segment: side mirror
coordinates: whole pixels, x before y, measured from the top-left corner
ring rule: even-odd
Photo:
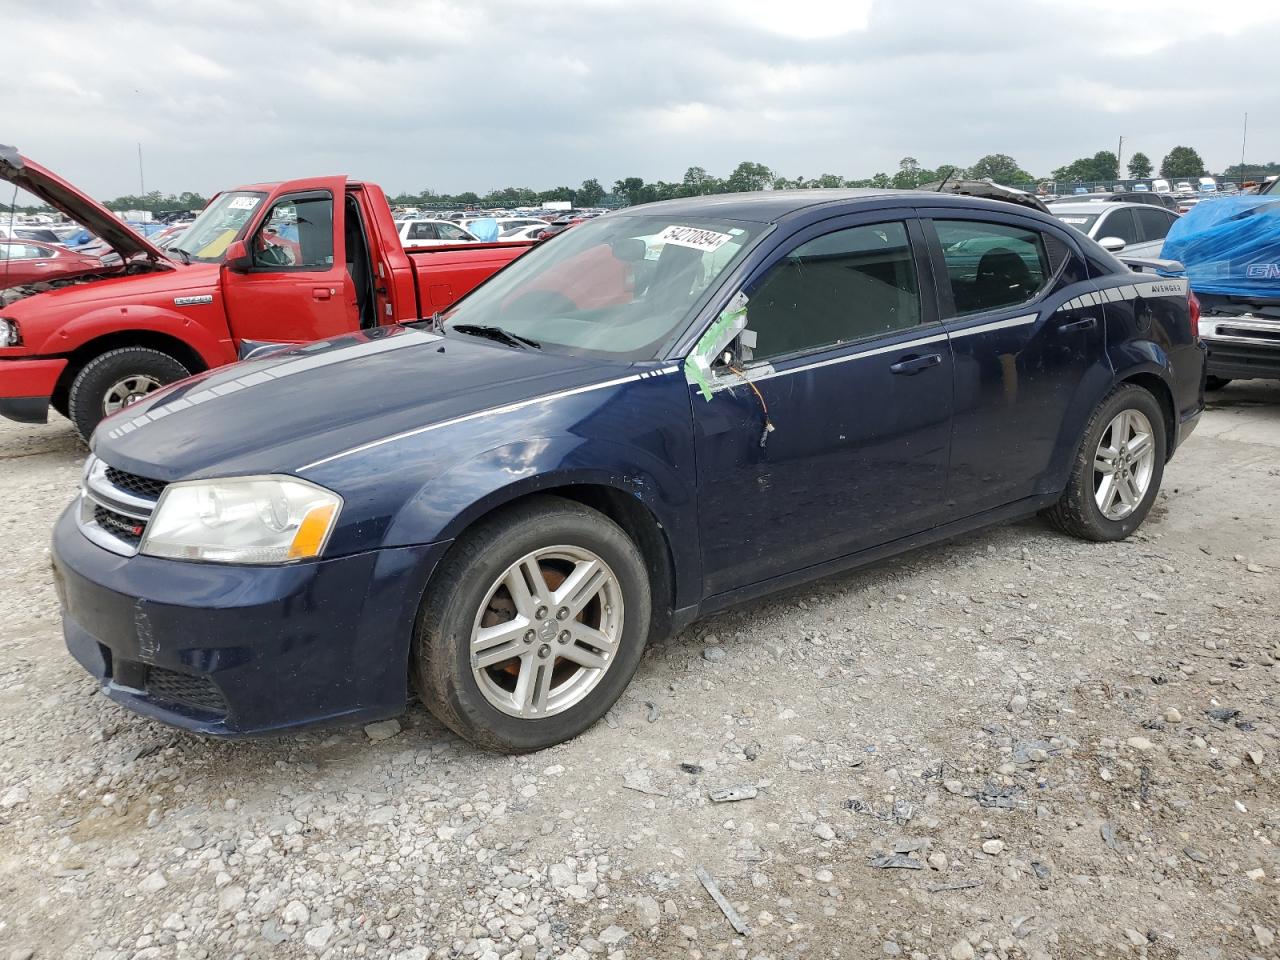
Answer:
[[[1126,245],[1125,241],[1117,237],[1112,236],[1100,239],[1099,244],[1106,250],[1110,252],[1115,253],[1122,251]]]
[[[248,251],[245,243],[241,240],[231,241],[225,250],[224,263],[231,272],[242,273],[247,272],[253,267],[253,261]]]

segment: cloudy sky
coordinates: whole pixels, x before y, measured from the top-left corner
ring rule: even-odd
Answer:
[[[5,0],[6,96],[0,138],[103,198],[138,190],[137,142],[142,142],[147,190],[210,192],[240,182],[340,172],[381,183],[392,192],[430,188],[446,193],[518,185],[543,189],[595,177],[607,185],[624,176],[677,180],[691,164],[724,176],[743,158],[761,162],[788,177],[834,172],[849,177],[894,171],[903,155],[929,166],[971,163],[985,153],[1007,153],[1036,175],[1125,140],[1124,154],[1141,149],[1156,162],[1179,142],[1197,148],[1213,170],[1240,160],[1242,114],[1249,112],[1249,161],[1280,160],[1280,3],[1161,0],[1144,11],[1109,0],[696,0],[263,0],[84,2]]]

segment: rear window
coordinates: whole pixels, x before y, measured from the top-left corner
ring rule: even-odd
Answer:
[[[1061,222],[1071,227],[1088,236],[1089,231],[1093,225],[1099,219],[1099,214],[1058,214],[1057,219]]]

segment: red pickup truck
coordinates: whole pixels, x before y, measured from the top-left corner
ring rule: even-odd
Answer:
[[[46,423],[49,406],[70,419],[84,440],[105,416],[168,383],[244,357],[275,344],[307,342],[357,330],[427,317],[447,306],[529,248],[533,243],[474,243],[407,250],[402,247],[384,193],[378,185],[332,176],[244,186],[218,194],[173,246],[163,251],[130,229],[102,205],[10,147],[0,146],[0,178],[38,197],[100,236],[120,255],[121,262],[98,273],[44,285],[0,288],[0,415],[23,422]]]

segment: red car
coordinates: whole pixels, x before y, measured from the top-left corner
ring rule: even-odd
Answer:
[[[46,282],[100,272],[104,267],[99,257],[77,253],[59,245],[24,240],[0,240],[0,289],[16,286]]]

